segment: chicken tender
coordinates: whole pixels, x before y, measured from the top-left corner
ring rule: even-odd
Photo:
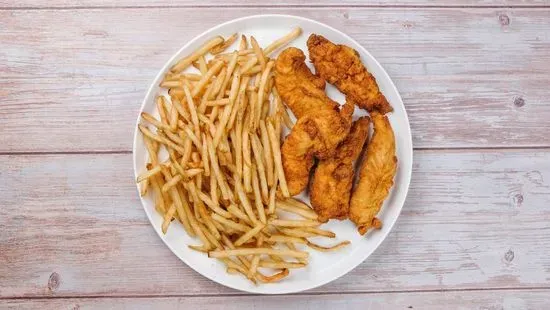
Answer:
[[[284,142],[281,150],[283,167],[290,195],[294,196],[306,189],[309,179],[310,171],[314,163],[314,158],[326,159],[334,156],[337,146],[345,139],[349,132],[351,125],[352,116],[354,107],[353,103],[346,103],[342,108],[340,112],[331,109],[327,110],[313,111],[299,119]]]
[[[319,216],[319,221],[324,222],[330,219],[344,219],[348,217],[350,199],[354,176],[354,162],[359,156],[364,144],[368,138],[368,134],[370,119],[367,117],[363,117],[354,122],[349,134],[336,150],[334,157],[323,160],[319,162],[310,185],[310,197],[312,206]]]
[[[313,111],[326,110],[332,110],[337,111],[339,104],[328,97],[325,92],[325,81],[321,78],[312,74],[312,73],[305,63],[305,56],[302,50],[292,47],[290,47],[281,52],[276,61],[275,66],[275,83],[277,90],[284,102],[294,114],[297,119]]]
[[[361,61],[359,54],[353,49],[344,45],[337,45],[331,42],[322,36],[313,34],[308,39],[307,44],[311,60],[316,70],[317,74],[330,83],[336,86],[341,92],[345,94],[348,101],[354,101],[358,106],[371,112],[375,110],[383,114],[393,110],[385,97],[380,91],[375,78],[367,70]]]
[[[374,127],[374,132],[371,140],[367,147],[366,156],[362,164],[358,183],[353,191],[350,203],[350,210],[349,217],[357,225],[359,233],[363,235],[372,227],[379,229],[383,223],[375,217],[379,211],[393,184],[393,180],[396,173],[397,163],[394,133],[387,117],[376,112],[372,112],[371,116]]]

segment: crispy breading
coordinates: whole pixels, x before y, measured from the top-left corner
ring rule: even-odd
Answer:
[[[363,64],[357,51],[345,45],[337,45],[331,42],[322,36],[318,35],[312,34],[307,41],[309,55],[318,75],[330,83],[336,86],[341,92],[345,94],[348,101],[353,101],[360,107],[370,112],[374,110],[384,114],[393,110],[385,97],[380,91],[375,78],[368,71]]]
[[[302,50],[293,47],[289,47],[282,52],[278,57],[275,64],[275,84],[278,91],[285,104],[286,104],[298,119],[307,114],[313,111],[326,110],[338,110],[339,104],[328,97],[325,92],[325,81],[320,77],[313,75],[305,63],[305,56]]]
[[[351,126],[351,119],[353,112],[354,105],[351,103],[346,103],[342,108],[340,112],[333,110],[327,110],[313,111],[299,119],[292,129],[291,133],[286,137],[281,150],[283,166],[288,188],[291,195],[296,195],[303,191],[307,186],[309,179],[309,173],[314,163],[314,157],[325,159],[334,156],[338,144],[343,141],[348,134]]]
[[[380,228],[382,224],[376,217],[393,184],[393,180],[396,173],[397,163],[394,133],[387,117],[376,112],[372,112],[371,116],[374,127],[374,132],[371,140],[367,147],[366,157],[363,161],[360,171],[359,181],[353,191],[350,203],[350,210],[349,217],[357,226],[359,231],[363,236],[371,227]]]
[[[334,157],[319,161],[310,186],[310,197],[312,206],[319,216],[319,221],[324,222],[330,219],[344,219],[348,217],[350,199],[354,176],[354,163],[360,154],[364,144],[368,138],[368,134],[370,119],[367,117],[362,117],[353,123],[349,134],[343,142],[337,148]]]

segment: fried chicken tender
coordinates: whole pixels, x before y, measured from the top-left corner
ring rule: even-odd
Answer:
[[[386,116],[384,116],[376,112],[372,112],[371,116],[374,127],[374,132],[371,140],[367,147],[366,156],[361,166],[359,180],[352,194],[350,205],[350,211],[349,218],[357,225],[359,233],[363,235],[372,227],[379,229],[382,224],[380,220],[375,217],[379,211],[393,184],[393,180],[396,173],[397,163],[394,133]]]
[[[305,63],[306,57],[301,49],[290,47],[281,52],[276,61],[275,66],[275,84],[278,91],[285,104],[286,104],[298,119],[307,114],[313,111],[324,110],[338,110],[339,104],[328,97],[325,92],[325,81],[320,77],[313,75]]]
[[[354,101],[358,106],[371,112],[375,110],[384,114],[393,110],[385,97],[380,91],[375,78],[370,74],[362,63],[358,52],[348,46],[342,45],[336,45],[322,36],[313,34],[308,39],[307,44],[311,60],[316,70],[317,74],[330,83],[336,86],[341,92],[345,94],[348,101]]]
[[[305,190],[308,184],[309,180],[310,171],[314,163],[314,157],[322,159],[326,159],[334,156],[337,146],[345,139],[349,132],[351,125],[354,107],[353,103],[346,103],[340,111],[331,109],[326,110],[312,111],[300,118],[294,126],[284,142],[281,150],[283,167],[290,195],[294,196]]]
[[[350,199],[354,176],[354,162],[359,156],[364,144],[368,138],[368,134],[370,119],[367,117],[362,117],[353,123],[349,134],[343,142],[336,148],[335,156],[319,162],[310,185],[310,197],[312,206],[319,216],[319,221],[324,222],[330,219],[338,219],[342,220],[348,217]]]

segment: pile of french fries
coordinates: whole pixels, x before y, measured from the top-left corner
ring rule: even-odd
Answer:
[[[305,203],[290,197],[282,165],[280,149],[283,126],[291,128],[292,122],[274,86],[273,75],[274,60],[269,56],[300,35],[301,29],[297,28],[262,50],[255,38],[242,35],[238,50],[229,53],[225,52],[239,37],[235,34],[225,39],[219,36],[210,40],[188,56],[178,61],[165,76],[160,85],[166,92],[157,96],[156,103],[159,119],[145,112],[141,114],[142,122],[139,126],[149,157],[146,169],[137,179],[142,196],[153,191],[156,210],[163,216],[162,231],[166,233],[172,221],[178,220],[190,236],[199,238],[202,245],[188,245],[191,249],[207,253],[209,257],[221,260],[229,273],[240,273],[255,283],[277,281],[289,275],[289,268],[304,268],[308,263],[308,252],[300,249],[306,246],[321,251],[335,250],[350,243],[346,241],[331,247],[320,246],[306,239],[315,236],[336,237],[333,232],[320,229],[316,213]],[[265,268],[273,274],[264,275]]]

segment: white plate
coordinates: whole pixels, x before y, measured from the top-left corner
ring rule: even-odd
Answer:
[[[391,230],[404,204],[410,182],[412,167],[412,141],[408,118],[401,98],[392,81],[378,62],[361,46],[354,40],[345,34],[327,25],[301,17],[285,15],[258,15],[236,19],[219,25],[201,34],[190,41],[173,56],[165,65],[152,83],[142,104],[141,111],[153,113],[155,109],[154,99],[159,90],[158,86],[163,76],[177,60],[193,51],[214,35],[228,36],[235,32],[255,36],[261,46],[266,46],[275,39],[279,38],[298,26],[303,29],[303,34],[291,44],[301,49],[308,55],[306,41],[311,33],[321,34],[333,42],[347,45],[357,50],[361,55],[362,60],[368,69],[376,78],[380,88],[395,110],[388,116],[395,133],[397,149],[398,167],[394,186],[379,215],[384,224],[381,230],[369,232],[366,236],[360,236],[350,221],[331,221],[322,227],[335,231],[339,240],[350,240],[352,245],[339,251],[326,253],[310,250],[310,262],[306,269],[291,270],[290,276],[278,283],[254,285],[240,275],[227,274],[223,265],[214,259],[209,259],[203,254],[190,250],[186,245],[199,243],[186,235],[182,226],[176,222],[171,225],[166,236],[161,233],[162,217],[155,211],[152,199],[148,196],[141,199],[143,206],[152,225],[166,245],[184,262],[193,269],[211,280],[232,288],[253,293],[273,294],[292,293],[314,288],[341,277],[361,263],[378,247]],[[143,171],[147,158],[147,153],[136,125],[133,150],[135,176]],[[327,84],[328,95],[340,103],[344,103],[344,97],[333,87]],[[356,108],[356,117],[365,113]]]

